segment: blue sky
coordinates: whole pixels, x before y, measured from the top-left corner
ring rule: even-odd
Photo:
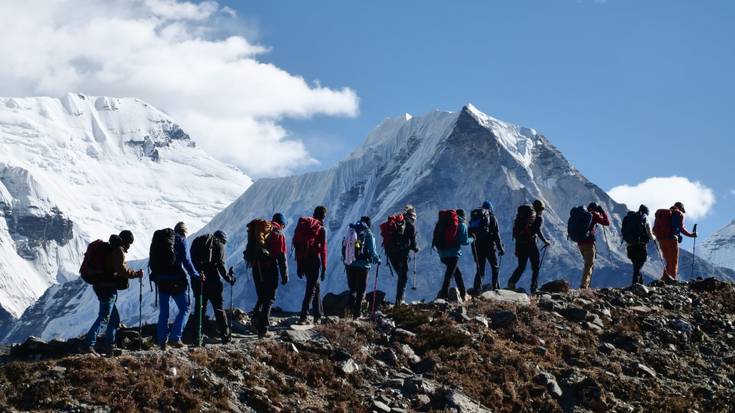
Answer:
[[[350,87],[359,95],[359,116],[339,118],[321,116],[284,123],[292,136],[304,140],[323,168],[332,165],[361,143],[367,133],[384,118],[405,113],[422,114],[432,109],[456,110],[469,101],[491,116],[541,130],[589,179],[606,189],[623,184],[635,185],[650,177],[682,176],[711,188],[718,201],[700,226],[705,234],[735,218],[735,184],[730,167],[735,150],[732,138],[735,88],[735,2],[583,0],[531,1],[363,1],[293,1],[224,2],[239,13],[256,42],[272,49],[260,59],[331,88]]]

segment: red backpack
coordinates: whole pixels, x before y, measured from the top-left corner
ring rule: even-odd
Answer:
[[[672,211],[669,209],[658,209],[655,214],[654,226],[652,230],[657,239],[669,239],[673,236],[672,219]]]
[[[98,239],[89,244],[85,253],[84,258],[79,271],[81,278],[87,283],[91,285],[103,280],[105,267],[110,250],[110,244]]]
[[[444,210],[439,212],[439,219],[434,229],[432,245],[438,249],[445,249],[457,247],[459,244],[458,236],[459,222],[458,216],[455,210]]]
[[[383,241],[383,245],[386,250],[391,250],[398,246],[397,244],[400,242],[405,230],[405,220],[402,214],[388,216],[388,220],[380,225],[380,230]]]
[[[323,227],[321,222],[315,218],[311,217],[300,217],[296,226],[292,242],[295,250],[297,260],[300,260],[306,257],[318,255],[320,247],[317,243],[317,238],[321,229]]]

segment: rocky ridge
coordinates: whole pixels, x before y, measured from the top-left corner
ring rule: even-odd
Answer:
[[[340,411],[371,412],[442,411],[467,412],[514,411],[584,412],[591,411],[729,411],[735,392],[735,286],[713,279],[698,280],[686,284],[638,286],[625,289],[570,290],[565,280],[548,282],[540,294],[532,296],[507,290],[489,291],[465,303],[439,300],[397,307],[381,306],[374,320],[347,321],[331,315],[319,326],[294,326],[296,318],[283,313],[274,319],[275,337],[259,340],[250,334],[248,317],[236,308],[233,343],[163,352],[151,345],[152,326],[145,327],[142,341],[136,329],[123,329],[118,337],[121,350],[113,357],[103,358],[72,354],[75,340],[46,343],[35,339],[9,349],[0,362],[0,406],[12,410],[96,411]]]

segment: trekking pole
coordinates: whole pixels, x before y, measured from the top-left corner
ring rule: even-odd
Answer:
[[[608,252],[608,258],[610,262],[611,267],[613,262],[612,259],[612,252],[608,240],[606,228],[603,225],[602,229],[603,231],[603,235]]]
[[[197,309],[198,313],[198,321],[196,343],[198,347],[201,347],[203,339],[202,335],[203,313],[203,305],[204,275],[203,270],[200,274],[200,289],[198,307]]]
[[[413,263],[413,277],[412,290],[416,290],[417,289],[416,284],[416,278],[417,270],[416,272],[417,259],[416,252],[414,252]]]
[[[548,245],[545,245],[542,249],[543,252],[542,253],[541,259],[539,265],[539,275],[543,264],[546,254],[548,247]]]
[[[143,343],[142,326],[142,293],[143,289],[142,284],[143,278],[142,276],[139,280],[139,337],[140,341],[139,344],[140,344],[139,348],[142,352]]]
[[[375,277],[373,294],[372,301],[371,318],[374,318],[375,312],[376,300],[377,294],[378,276],[381,263],[379,262],[377,263]]]
[[[393,279],[394,275],[394,274],[391,262],[388,256],[387,251],[384,251],[385,255],[385,258],[390,271],[391,276]]]
[[[695,266],[696,256],[696,242],[697,238],[695,237],[694,236],[693,240],[692,261],[690,278],[692,278],[693,280]],[[696,235],[697,229],[697,224],[695,224],[693,228],[693,233],[695,233]]]
[[[234,317],[233,293],[234,285],[234,272],[232,267],[230,267],[229,272],[232,282],[231,281],[230,294],[230,310],[229,325],[230,335],[232,332],[232,320]]]

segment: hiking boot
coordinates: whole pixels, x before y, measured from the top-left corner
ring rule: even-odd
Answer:
[[[187,347],[186,346],[181,340],[177,340],[175,341],[170,342],[167,344],[173,348],[179,349]]]
[[[221,336],[221,344],[227,344],[231,341],[231,337],[228,333],[228,335],[225,335]]]
[[[307,319],[303,318],[302,318],[298,320],[296,324],[299,325],[308,325],[309,323]]]
[[[163,341],[165,342],[159,343],[159,346],[162,351],[166,351],[167,349],[167,341]]]
[[[85,346],[87,345],[80,347],[79,352],[81,354],[88,354],[94,356],[100,356],[100,354],[95,350],[94,346]]]
[[[105,345],[102,350],[102,353],[108,356],[111,356],[115,354],[115,351],[116,349],[114,345]]]
[[[275,335],[273,333],[267,330],[263,330],[258,333],[258,337],[261,339],[264,339],[271,338]]]

